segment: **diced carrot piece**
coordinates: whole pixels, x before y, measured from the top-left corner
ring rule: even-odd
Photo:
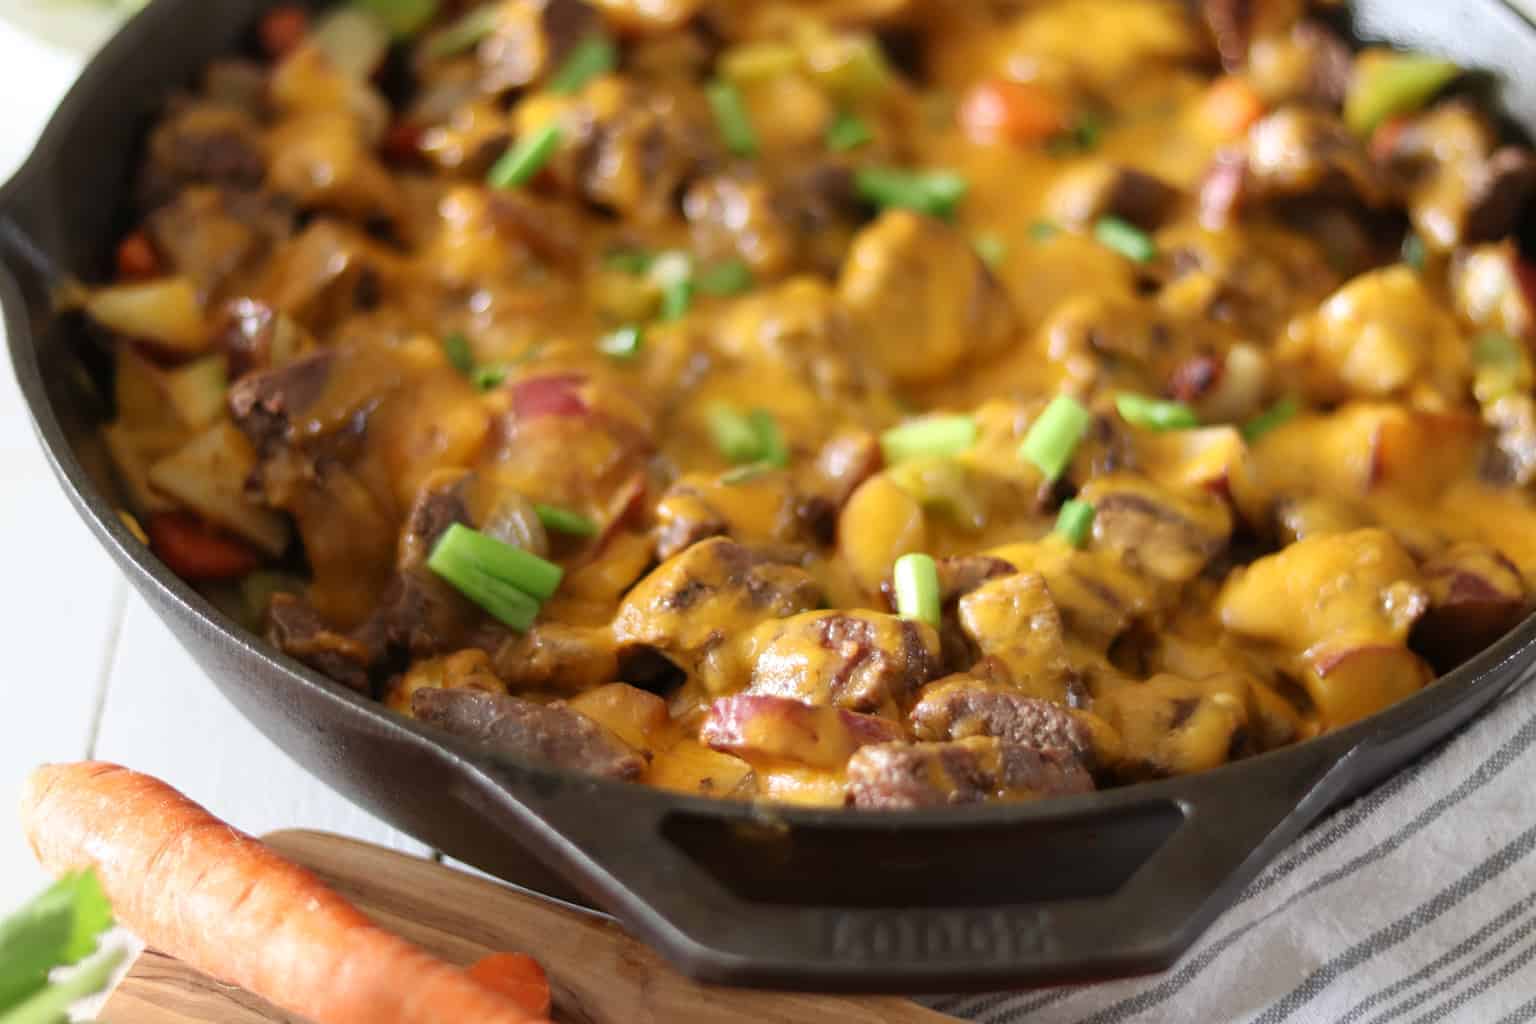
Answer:
[[[1390,159],[1410,121],[1407,116],[1396,116],[1385,121],[1372,133],[1369,143],[1369,153],[1376,162],[1385,163]]]
[[[221,533],[199,518],[189,513],[174,511],[153,514],[146,525],[151,548],[178,576],[191,581],[225,580],[241,577],[257,569],[261,563],[258,553],[244,542]]]
[[[977,84],[965,97],[958,111],[959,124],[969,140],[982,145],[1002,143],[1025,145],[1040,143],[1065,131],[1069,123],[1069,110],[1059,95],[1045,86],[1002,79],[993,79]]]
[[[119,245],[116,254],[117,275],[120,280],[142,280],[158,276],[162,272],[159,257],[148,238],[142,231],[135,231],[124,238]]]
[[[472,966],[468,972],[471,978],[483,985],[511,999],[531,1014],[542,1017],[549,1016],[552,1000],[551,991],[545,971],[534,958],[525,954],[491,954]]]
[[[281,60],[300,46],[309,32],[309,15],[303,7],[289,4],[276,7],[265,15],[259,24],[259,36],[263,51],[274,61]]]
[[[1258,93],[1241,77],[1225,76],[1215,81],[1206,93],[1201,108],[1203,121],[1224,138],[1233,139],[1241,136],[1265,114],[1265,105]]]

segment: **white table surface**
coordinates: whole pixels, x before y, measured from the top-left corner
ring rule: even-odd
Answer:
[[[293,827],[319,828],[425,854],[427,848],[355,807],[309,776],[234,711],[121,577],[65,500],[45,463],[21,403],[4,348],[0,346],[0,535],[9,539],[6,562],[0,574],[0,644],[6,667],[0,678],[0,916],[45,883],[12,818],[25,775],[39,763],[94,757],[122,762],[164,778],[239,827],[255,833]],[[109,19],[73,0],[0,0],[0,182],[17,167],[83,62],[83,54],[110,32]]]

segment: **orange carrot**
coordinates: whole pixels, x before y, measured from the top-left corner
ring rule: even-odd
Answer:
[[[1201,113],[1205,122],[1220,136],[1231,139],[1244,135],[1250,127],[1264,115],[1265,105],[1261,96],[1241,77],[1225,76],[1216,80],[1206,93],[1201,106]]]
[[[525,954],[502,953],[486,956],[469,969],[469,975],[478,982],[512,999],[529,1012],[541,1016],[546,1016],[550,1013],[552,1001],[551,989],[545,972],[537,960]]]
[[[161,270],[159,258],[147,236],[141,231],[135,231],[124,238],[119,245],[116,255],[118,277],[122,280],[141,280],[157,276]]]
[[[1070,120],[1066,106],[1055,92],[1039,84],[1014,82],[1006,79],[991,79],[974,86],[963,100],[958,113],[960,125],[971,141],[983,145],[1005,142],[1021,145],[1040,143],[1065,131]]]
[[[242,541],[222,534],[197,517],[183,511],[154,512],[147,521],[147,529],[152,550],[180,577],[194,581],[234,579],[245,575],[260,567],[260,559],[256,551]]]
[[[23,829],[39,862],[56,876],[94,867],[120,921],[154,947],[224,981],[243,988],[317,1024],[526,1024],[546,1020],[378,926],[311,874],[219,820],[160,781],[108,763],[86,762],[41,767],[28,779],[22,805]]]

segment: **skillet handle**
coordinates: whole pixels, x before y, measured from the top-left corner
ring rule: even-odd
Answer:
[[[1149,790],[1125,790],[1019,808],[987,807],[947,814],[785,812],[780,818],[773,808],[684,802],[632,787],[535,785],[517,771],[495,770],[492,816],[505,821],[514,807],[522,819],[518,840],[541,847],[546,860],[685,972],[701,980],[732,985],[824,991],[947,992],[1054,984],[1155,971],[1171,964],[1278,851],[1340,796],[1351,756],[1321,742],[1308,745],[1311,758],[1276,759],[1268,774],[1244,774],[1240,791],[1218,773],[1181,782],[1177,799]]]

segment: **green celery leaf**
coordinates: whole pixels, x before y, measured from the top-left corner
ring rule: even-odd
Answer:
[[[66,876],[11,917],[0,923],[0,1011],[15,1005],[45,987],[49,970],[58,966],[76,964],[95,950],[99,936],[112,926],[110,907],[94,872]]]
[[[115,972],[126,956],[126,950],[111,950],[91,960],[10,1010],[0,1012],[0,1024],[68,1024],[68,1008],[80,1000],[100,993],[109,985]]]

